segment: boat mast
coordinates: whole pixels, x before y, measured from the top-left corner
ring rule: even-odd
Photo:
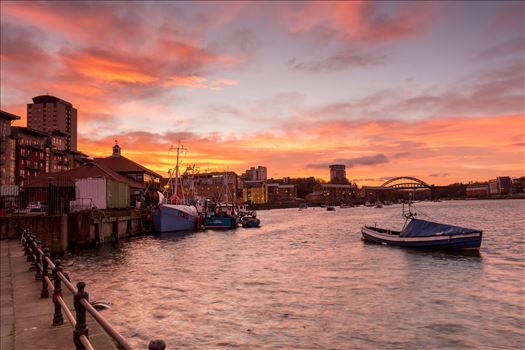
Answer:
[[[176,157],[175,176],[174,195],[177,196],[177,203],[179,200],[178,196],[179,176],[179,165],[180,151],[182,151],[186,150],[183,145],[180,145],[180,141],[176,149],[177,151]],[[184,194],[182,190],[182,186],[181,187],[181,191],[182,197],[184,200]],[[169,149],[171,150],[174,148],[172,147]]]

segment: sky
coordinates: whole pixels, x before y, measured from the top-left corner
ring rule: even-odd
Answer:
[[[367,1],[329,2],[45,2],[1,1],[1,109],[23,117],[15,125],[26,125],[26,106],[35,95],[50,94],[71,102],[78,111],[78,149],[92,157],[109,156],[116,139],[122,148],[122,154],[164,175],[175,163],[173,147],[180,143],[188,150],[183,155],[183,165],[196,164],[201,170],[232,170],[240,174],[251,166],[267,166],[269,178],[313,176],[329,180],[328,164],[346,164],[347,177],[359,185],[379,185],[390,177],[413,176],[431,184],[442,185],[458,182],[482,181],[501,176],[525,176],[524,45],[524,3],[503,1],[431,2],[373,2]]]

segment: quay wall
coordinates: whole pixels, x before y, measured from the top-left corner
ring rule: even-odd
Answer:
[[[31,214],[0,217],[0,239],[13,238],[19,238],[18,227],[31,230],[43,244],[49,248],[51,252],[60,254],[65,253],[70,249],[77,247],[102,244],[106,241],[116,240],[127,237],[139,235],[151,228],[151,224],[145,224],[151,217],[151,213],[147,210],[128,209],[124,210],[111,210],[105,211],[97,210],[49,216]]]

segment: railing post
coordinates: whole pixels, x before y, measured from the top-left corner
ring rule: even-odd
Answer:
[[[28,231],[26,235],[26,249],[27,253],[26,260],[27,262],[31,262],[31,250],[30,252],[31,244],[31,235],[29,231]]]
[[[85,282],[78,282],[76,286],[78,290],[74,295],[74,306],[76,313],[76,324],[73,336],[74,343],[77,350],[86,350],[80,339],[81,336],[83,335],[89,338],[88,334],[89,330],[86,323],[86,309],[82,303],[82,299],[86,299],[86,301],[89,301],[89,293],[85,292]]]
[[[54,307],[53,326],[59,326],[64,323],[64,319],[61,310],[61,306],[58,300],[58,297],[62,297],[61,282],[58,272],[62,272],[61,261],[58,259],[54,261],[55,268],[53,268],[52,273],[54,284],[53,299]]]
[[[35,244],[35,257],[36,255],[35,268],[36,272],[35,273],[35,280],[40,280],[42,277],[40,270],[41,262],[41,256],[40,252],[41,242],[39,241],[38,240]]]
[[[30,266],[29,270],[32,270],[34,267],[35,269],[35,252],[36,242],[35,244],[36,237],[32,234],[31,233],[30,246]]]
[[[148,346],[148,350],[165,350],[166,346],[165,342],[162,340],[151,340]]]
[[[48,298],[49,296],[48,285],[46,279],[47,276],[48,278],[48,258],[50,257],[49,250],[46,246],[43,251],[44,251],[44,255],[42,259],[42,285],[41,298]]]

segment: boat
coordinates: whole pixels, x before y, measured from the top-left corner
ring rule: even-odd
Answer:
[[[375,203],[374,207],[377,208],[382,208],[383,207],[382,203],[378,201],[378,202]]]
[[[326,209],[328,211],[335,211],[335,207],[331,206],[327,206]]]
[[[388,229],[380,228],[373,226],[364,226],[361,230],[363,240],[387,245],[415,248],[440,249],[464,249],[479,250],[482,240],[482,230],[456,226],[424,220],[414,217],[418,214],[412,212],[409,205],[408,213],[402,212],[406,219],[405,224],[400,231],[395,231]]]
[[[351,203],[344,203],[340,205],[340,208],[351,208],[355,206]]]
[[[159,202],[157,206],[153,211],[152,219],[155,230],[159,232],[185,231],[190,230],[196,230],[199,219],[199,215],[197,209],[194,205],[188,205],[185,200],[181,182],[179,180],[179,161],[180,151],[184,150],[183,146],[177,146],[177,153],[175,171],[175,176],[172,171],[168,180],[168,189],[174,182],[172,194],[168,199],[166,195],[170,194],[167,190],[163,193],[158,192]]]
[[[308,204],[305,202],[303,202],[299,204],[299,210],[307,209],[308,208]]]
[[[246,216],[241,217],[240,222],[241,226],[245,228],[251,228],[260,227],[260,219],[259,219],[255,216],[250,215],[246,215]]]

